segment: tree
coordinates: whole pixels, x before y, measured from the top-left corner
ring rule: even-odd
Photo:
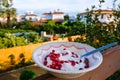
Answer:
[[[11,18],[15,18],[16,16],[16,9],[12,7],[13,5],[12,0],[1,0],[1,9],[0,16],[7,19],[7,27],[11,27]]]
[[[81,17],[80,19],[80,14],[79,13],[77,14],[76,23],[80,23]]]
[[[50,34],[54,34],[54,28],[56,25],[54,21],[48,21],[48,23],[47,24],[43,24],[43,26],[44,30]]]
[[[67,21],[69,20],[69,15],[67,13],[64,17],[64,20]]]

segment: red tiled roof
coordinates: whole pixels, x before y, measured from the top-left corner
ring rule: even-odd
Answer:
[[[55,19],[52,21],[59,22],[63,22],[65,20],[61,19]]]
[[[26,14],[24,15],[19,16],[22,18],[25,18],[27,16],[38,16],[34,14]]]
[[[47,22],[49,21],[46,19],[40,21],[44,23]]]
[[[51,14],[65,14],[62,12],[54,12]]]
[[[24,16],[36,16],[38,15],[32,14],[27,14]]]
[[[55,19],[51,21],[58,22],[63,22],[65,20],[61,19]],[[41,20],[41,22],[45,23],[51,20],[43,19],[45,20]]]
[[[36,25],[40,25],[42,23],[39,21],[34,21],[33,24]]]
[[[101,13],[112,13],[114,11],[110,10],[100,10]],[[98,13],[100,11],[98,10],[93,10],[93,13]],[[83,15],[89,12],[84,12],[80,14]]]
[[[48,13],[43,13],[43,15],[47,15],[54,14],[65,14],[62,12],[50,12]]]
[[[20,18],[24,18],[25,16],[26,15],[21,15]]]

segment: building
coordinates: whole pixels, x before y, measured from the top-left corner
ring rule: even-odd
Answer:
[[[114,13],[113,10],[93,10],[92,17],[93,18],[95,18],[95,14],[99,14],[97,17],[99,22],[103,23],[102,24],[102,27],[108,26],[109,24],[109,27],[107,27],[106,31],[108,31],[112,32],[116,30],[117,26],[118,23],[120,22],[116,22],[120,20],[115,21],[116,18],[115,17],[113,13]],[[84,23],[86,21],[86,17],[84,16],[86,16],[88,12],[83,12],[85,13],[81,13],[81,19]]]
[[[53,12],[43,13],[43,18],[40,20],[43,22],[47,22],[51,20],[56,21],[54,22],[60,23],[64,21],[64,13],[63,12],[55,11]]]
[[[39,16],[35,14],[31,11],[28,11],[25,15],[17,16],[17,21],[20,22],[27,20],[36,21],[40,21],[40,16]]]
[[[98,16],[98,20],[102,23],[108,24],[114,21],[115,17],[114,19],[113,11],[111,10],[100,10],[100,15]],[[85,21],[86,20],[85,17],[87,14],[87,12],[83,12],[85,13],[81,13],[81,17],[82,21]],[[99,12],[99,10],[95,10],[94,9],[92,18],[96,17],[95,16],[94,14],[98,14]]]

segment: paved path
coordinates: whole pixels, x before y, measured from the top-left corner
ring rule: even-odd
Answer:
[[[45,71],[40,68],[36,65],[32,65],[30,66],[16,70],[11,71],[3,74],[0,74],[0,80],[19,80],[19,77],[22,71],[26,69],[30,69],[34,71],[37,75],[40,75],[46,73]]]

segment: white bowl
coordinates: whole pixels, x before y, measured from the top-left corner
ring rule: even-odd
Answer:
[[[65,79],[71,78],[75,78],[79,77],[85,73],[95,69],[102,63],[103,59],[103,57],[101,53],[99,52],[96,53],[91,55],[88,57],[90,65],[90,67],[82,70],[74,71],[65,71],[52,69],[45,66],[43,64],[44,59],[46,55],[50,53],[51,50],[56,49],[61,49],[66,48],[71,51],[79,54],[80,55],[95,49],[95,48],[92,47],[86,44],[79,43],[73,42],[51,42],[53,43],[46,44],[42,46],[40,46],[36,49],[34,51],[32,57],[36,64],[40,67],[46,70],[50,73],[57,77],[62,78],[67,78]]]

